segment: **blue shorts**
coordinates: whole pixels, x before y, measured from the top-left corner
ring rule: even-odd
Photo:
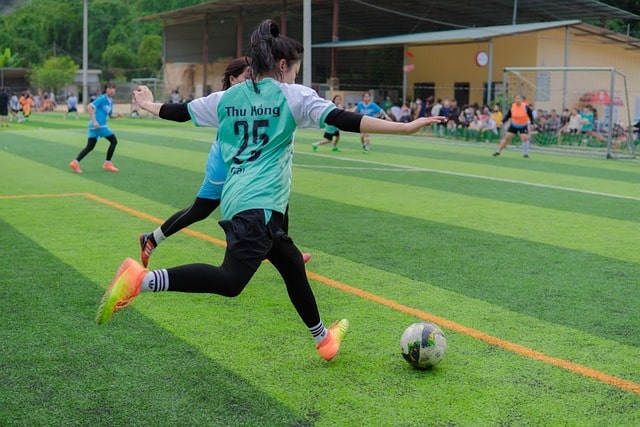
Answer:
[[[101,126],[97,129],[95,129],[90,123],[89,127],[90,125],[88,132],[88,138],[97,138],[101,137],[105,138],[110,136],[113,135],[113,131],[107,126]]]
[[[220,145],[216,139],[211,148],[206,166],[205,176],[200,189],[196,197],[216,200],[220,200],[223,186],[226,178],[227,172],[226,167],[223,161]]]

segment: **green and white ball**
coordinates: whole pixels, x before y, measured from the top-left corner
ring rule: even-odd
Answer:
[[[410,325],[403,333],[400,342],[402,355],[407,362],[416,368],[421,369],[426,369],[431,368],[440,363],[446,353],[447,343],[444,333],[436,324],[429,322],[421,322]]]

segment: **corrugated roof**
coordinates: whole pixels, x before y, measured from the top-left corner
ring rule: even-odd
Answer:
[[[576,20],[528,24],[494,26],[478,28],[472,28],[411,34],[338,42],[321,43],[312,45],[313,48],[334,48],[357,49],[379,47],[434,44],[451,44],[487,40],[498,37],[570,26],[579,33],[603,38],[610,43],[626,45],[626,49],[640,50],[640,39],[635,38]]]
[[[339,37],[343,40],[361,39],[365,37],[382,37],[398,34],[503,25],[515,23],[522,24],[568,20],[581,20],[597,24],[611,19],[640,20],[640,16],[596,0],[458,0],[404,0],[400,2],[390,2],[386,0],[339,0]],[[280,17],[284,8],[289,20],[302,20],[302,0],[217,0],[185,8],[143,17],[145,21],[161,20],[166,25],[199,21],[207,14],[217,19],[233,19],[240,14],[244,16],[255,14],[276,19]],[[328,35],[324,40],[331,40],[332,0],[311,0],[314,19],[328,27]]]
[[[416,34],[407,34],[394,36],[338,42],[334,42],[314,44],[312,47],[317,48],[329,47],[338,48],[360,48],[380,46],[393,46],[417,44],[438,44],[460,42],[465,42],[487,40],[495,37],[512,35],[522,33],[575,25],[582,22],[578,20],[568,20],[566,21],[560,21],[528,24],[510,25],[505,25],[485,27],[420,33]]]

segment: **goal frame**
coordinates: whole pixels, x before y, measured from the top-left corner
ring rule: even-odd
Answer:
[[[632,138],[633,132],[633,124],[631,118],[631,107],[629,103],[627,83],[626,75],[617,70],[613,67],[504,67],[503,72],[502,97],[503,106],[502,104],[503,111],[506,109],[508,73],[512,73],[516,75],[520,72],[538,72],[557,71],[564,72],[563,76],[562,93],[562,110],[566,109],[567,86],[568,72],[575,71],[609,72],[610,77],[609,88],[609,94],[610,100],[614,100],[614,93],[616,76],[620,76],[623,80],[625,105],[626,105],[628,129],[629,134]],[[614,127],[613,118],[613,101],[606,106],[608,110],[608,120],[607,145],[606,158],[613,158],[613,131]],[[634,144],[630,143],[631,154],[634,155]]]

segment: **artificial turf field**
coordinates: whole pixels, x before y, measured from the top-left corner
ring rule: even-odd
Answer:
[[[508,149],[498,158],[491,157],[495,144],[470,144],[421,136],[372,136],[372,153],[362,154],[357,135],[343,133],[338,154],[323,146],[314,154],[310,144],[322,136],[322,130],[301,130],[297,133],[290,212],[290,233],[302,251],[314,254],[307,268],[324,322],[347,317],[352,324],[339,356],[328,364],[317,356],[313,341],[292,307],[276,270],[266,262],[239,298],[176,293],[144,294],[103,326],[93,321],[99,301],[123,257],[139,258],[138,233],[151,231],[169,215],[191,203],[200,185],[207,155],[216,131],[148,118],[122,118],[110,123],[120,141],[113,161],[121,172],[111,174],[100,169],[108,143],[104,139],[81,164],[84,174],[75,176],[66,165],[85,145],[87,118],[63,120],[61,113],[33,114],[31,121],[0,129],[0,343],[0,425],[5,426],[485,426],[640,426],[640,162],[533,149],[528,160],[516,149]],[[215,214],[162,243],[151,258],[151,269],[196,262],[221,263],[224,237]],[[447,335],[448,351],[441,364],[429,372],[412,369],[399,354],[399,337],[409,324],[422,320],[436,321]]]

